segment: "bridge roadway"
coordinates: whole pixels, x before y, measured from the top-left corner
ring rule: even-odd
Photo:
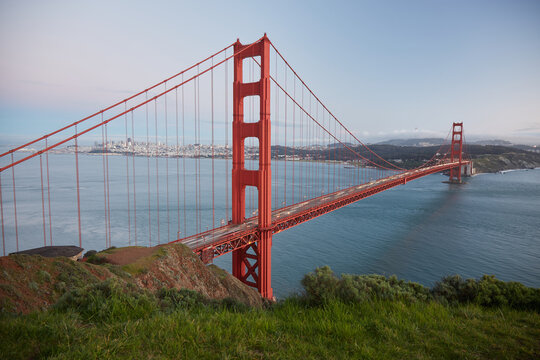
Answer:
[[[272,211],[272,226],[269,230],[275,234],[294,226],[367,197],[412,180],[431,174],[459,166],[459,162],[447,162],[419,169],[411,170],[391,176],[341,190],[286,207]],[[210,262],[213,258],[242,247],[246,246],[259,239],[258,218],[256,216],[248,219],[242,224],[230,224],[198,234],[174,241],[183,243],[199,254],[204,262]],[[462,161],[462,165],[467,163]]]

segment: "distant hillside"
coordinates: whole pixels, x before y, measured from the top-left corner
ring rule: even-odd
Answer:
[[[422,138],[420,139],[393,139],[380,142],[376,143],[376,145],[384,145],[405,146],[411,146],[420,147],[440,145],[444,143],[444,138]]]
[[[479,162],[474,164],[478,172],[496,172],[504,170],[540,167],[540,153],[533,152],[512,147],[493,145],[473,145],[467,144],[464,148],[465,155]],[[438,152],[440,157],[449,152],[449,145],[443,146],[402,146],[382,144],[369,145],[370,149],[389,162],[406,169],[414,168],[422,165],[429,160]],[[350,147],[354,152],[342,149],[332,148],[318,150],[310,149],[294,149],[281,146],[272,146],[272,156],[282,158],[287,154],[288,157],[294,156],[301,159],[323,161],[327,160],[348,161],[358,160],[358,154],[379,165],[388,166],[384,161],[376,157],[363,146]]]
[[[504,146],[513,146],[513,144],[509,141],[499,139],[496,139],[492,140],[485,140],[473,141],[469,142],[470,144],[481,145],[485,145]]]

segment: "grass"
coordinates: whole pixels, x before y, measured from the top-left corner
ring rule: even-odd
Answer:
[[[218,301],[208,299],[193,291],[165,289],[152,293],[113,279],[70,291],[60,298],[57,304],[47,311],[22,316],[10,314],[0,314],[0,358],[13,359],[45,358],[64,359],[112,358],[127,359],[139,358],[150,359],[174,358],[189,359],[396,359],[532,359],[540,357],[540,313],[525,303],[506,301],[484,305],[487,280],[490,295],[496,289],[506,289],[508,283],[498,284],[495,279],[477,280],[477,285],[454,277],[445,279],[432,290],[391,277],[373,276],[343,276],[339,279],[326,267],[304,277],[305,294],[287,299],[264,309],[253,309],[229,299]],[[516,298],[515,291],[504,296],[508,299]],[[440,301],[441,296],[447,296],[455,301]],[[519,296],[536,296],[522,291]],[[497,299],[505,291],[495,291]],[[327,288],[324,292],[313,290],[321,287]],[[462,294],[469,297],[461,302]]]
[[[476,305],[446,306],[435,302],[406,304],[399,301],[380,301],[351,304],[335,301],[316,307],[307,306],[300,301],[292,299],[266,310],[237,311],[224,308],[200,307],[176,310],[171,313],[157,312],[147,318],[93,323],[85,321],[75,312],[48,312],[19,317],[2,317],[0,334],[3,344],[0,351],[1,358],[22,359],[48,356],[59,359],[115,358],[166,358],[223,359],[284,358],[289,359],[310,358],[333,359],[364,358],[382,359],[405,358],[427,359],[436,358],[459,359],[480,359],[533,358],[539,355],[540,318],[537,313],[503,309],[485,309]]]

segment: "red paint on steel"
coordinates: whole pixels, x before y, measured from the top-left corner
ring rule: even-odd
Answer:
[[[15,176],[14,167],[12,167],[12,178],[13,192],[14,212],[15,227],[16,241],[16,247],[17,253],[19,250],[19,246],[18,229],[17,208],[16,196],[15,181]],[[13,153],[11,153],[11,158],[12,164],[14,160]]]
[[[165,158],[166,176],[166,198],[167,220],[167,242],[170,242],[170,217],[169,194],[169,158],[168,154]],[[165,128],[165,148],[168,152],[168,123],[167,112],[168,114],[167,107],[167,95],[164,96]],[[166,90],[166,83],[165,85],[164,84]]]
[[[129,156],[127,150],[124,155],[125,155],[126,165],[126,184],[127,204],[127,208],[128,230],[128,243],[131,247],[131,218],[130,199],[130,195],[129,172]],[[126,150],[128,147],[128,133],[127,112],[124,116],[125,128],[125,134]],[[125,109],[127,109],[127,104],[125,104]]]
[[[104,203],[104,214],[105,236],[106,243],[105,247],[107,248],[109,247],[108,228],[107,205],[107,198],[106,175],[106,164],[105,160],[106,152],[106,144],[105,137],[104,133],[105,129],[104,127],[101,128],[102,132],[102,165],[103,171]]]
[[[78,225],[79,247],[82,247],[82,239],[81,216],[80,193],[80,184],[79,171],[78,148],[78,141],[76,136],[75,139],[75,152],[76,174],[76,179],[77,201],[77,211]],[[77,124],[75,127],[75,134],[77,134]],[[40,158],[41,160],[41,156],[40,154]]]
[[[463,123],[453,123],[452,136],[450,155],[451,156],[450,161],[454,162],[458,159],[460,166],[456,168],[452,168],[450,171],[450,176],[449,181],[454,182],[461,183],[461,175],[462,169],[461,165],[462,161],[463,133]]]
[[[0,211],[1,217],[2,235],[3,255],[4,256],[6,255],[5,244],[4,216],[3,203],[2,190],[1,177],[1,173],[0,176]]]
[[[154,99],[154,106],[155,128],[155,152],[156,186],[156,194],[157,208],[156,212],[157,216],[157,243],[160,244],[160,204],[159,199],[160,201],[159,190],[159,158],[158,135],[158,127],[157,104],[157,99]]]
[[[52,246],[52,224],[51,203],[50,189],[49,162],[49,155],[47,151],[46,156],[46,164],[47,172],[46,170],[47,180],[47,189],[48,207],[49,227],[49,236],[50,246]],[[45,140],[45,145],[47,148],[47,137]]]
[[[137,247],[137,214],[136,191],[136,185],[135,158],[135,144],[134,121],[134,114],[135,113],[131,112],[132,144],[132,169],[133,189],[133,193],[134,215],[134,236],[135,244]]]
[[[233,275],[249,285],[256,285],[262,296],[266,298],[272,298],[271,277],[271,246],[272,242],[271,221],[271,136],[270,103],[269,56],[270,43],[266,35],[261,40],[252,45],[249,51],[240,52],[247,47],[237,41],[234,46],[235,53],[234,60],[233,111],[233,153],[232,192],[233,224],[242,224],[245,220],[245,192],[246,186],[252,186],[258,188],[258,241],[250,244],[250,248],[254,251],[255,255],[247,253],[247,249],[241,249],[233,252]],[[259,167],[257,171],[245,169],[244,140],[250,137],[256,137],[259,141]],[[243,83],[243,59],[261,56],[261,77],[259,81],[252,83]],[[250,123],[244,123],[244,97],[258,95],[260,103],[260,118],[258,122]],[[251,255],[256,256],[256,262],[250,262]]]
[[[45,207],[44,192],[43,173],[42,156],[41,154],[39,158],[40,162],[40,172],[41,188],[42,208],[42,214],[43,232],[44,246],[46,246],[46,232],[45,211]]]

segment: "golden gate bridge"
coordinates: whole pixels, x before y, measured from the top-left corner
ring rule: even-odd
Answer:
[[[8,246],[17,251],[38,245],[99,243],[105,248],[120,244],[149,246],[178,242],[188,245],[207,264],[217,257],[232,251],[233,275],[246,284],[256,288],[265,298],[272,298],[271,275],[271,251],[273,235],[362,199],[429,174],[448,170],[450,182],[460,183],[464,169],[470,169],[470,160],[463,156],[463,123],[454,123],[445,142],[431,159],[414,169],[401,168],[397,162],[383,159],[353,134],[317,96],[266,35],[245,46],[239,40],[178,73],[98,112],[10,150],[0,155],[0,204],[3,256]],[[61,168],[55,163],[69,164]]]

